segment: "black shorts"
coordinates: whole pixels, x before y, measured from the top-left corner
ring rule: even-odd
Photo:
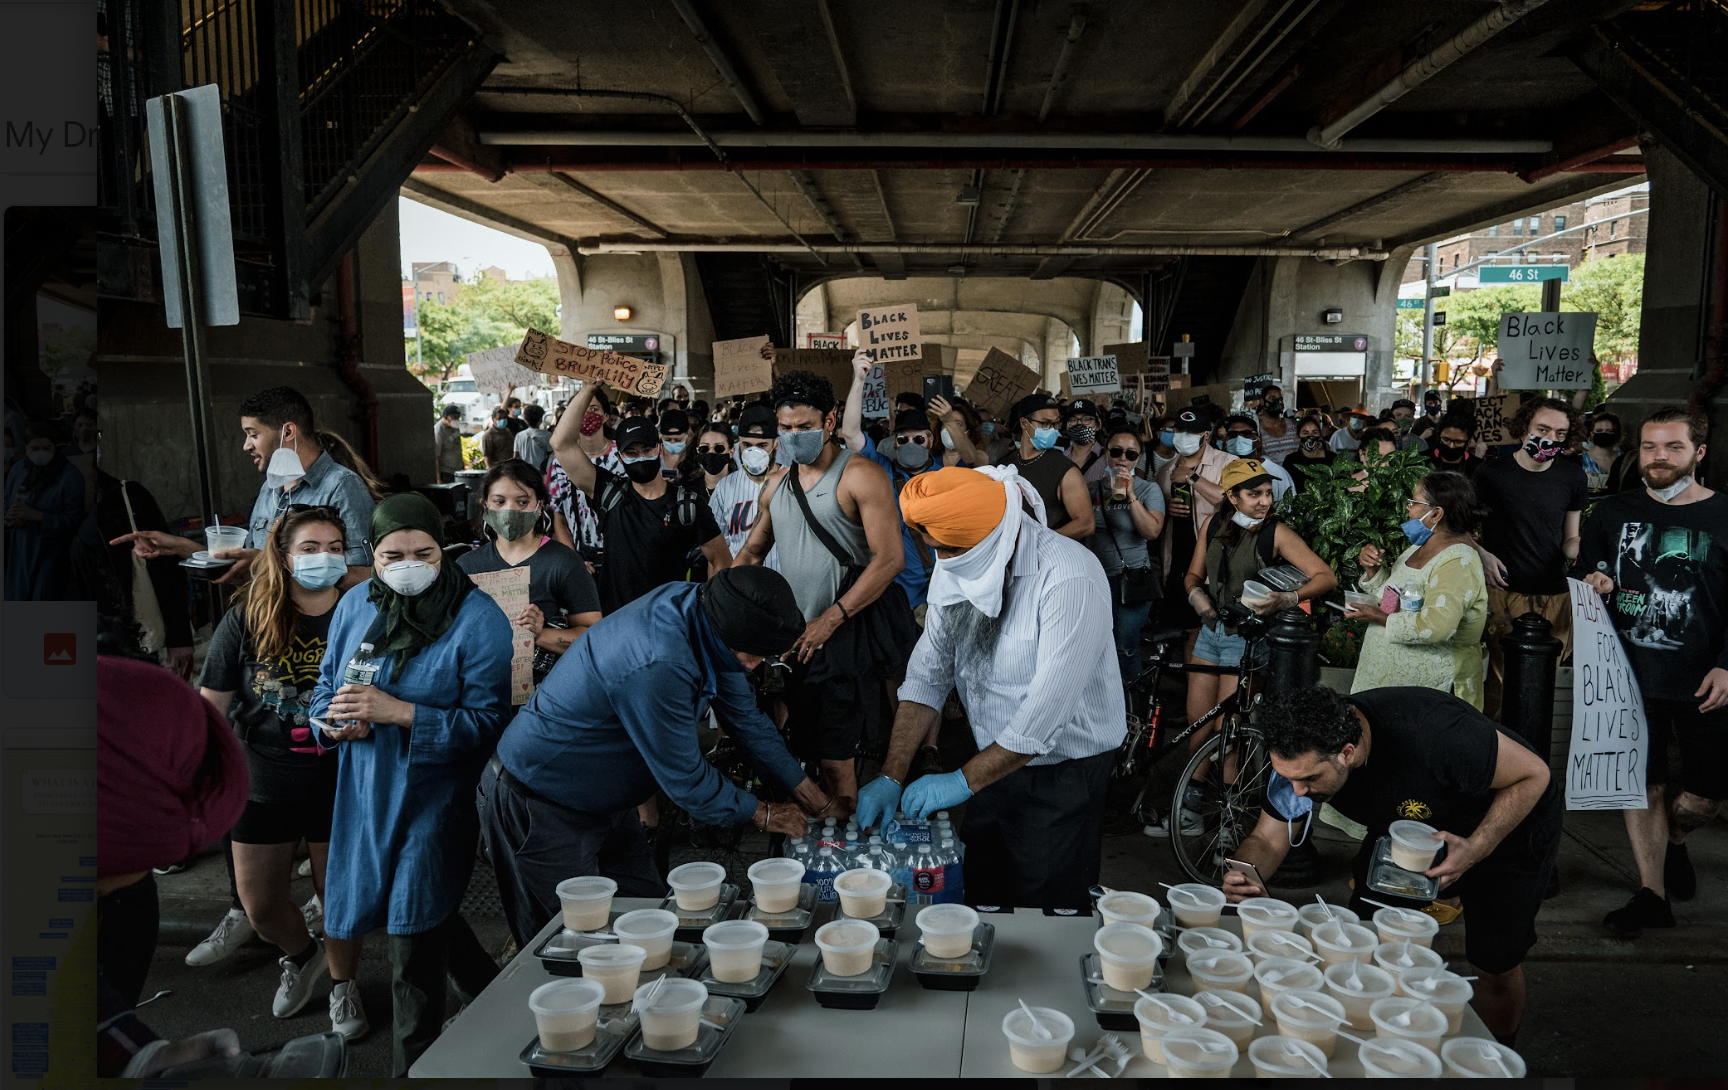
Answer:
[[[335,793],[333,789],[327,791],[319,789],[309,791],[304,798],[291,803],[248,801],[239,820],[232,829],[231,836],[235,843],[264,845],[296,843],[303,838],[309,843],[328,843],[331,838]]]
[[[1652,786],[1678,786],[1684,791],[1715,801],[1728,800],[1728,707],[1700,714],[1698,702],[1646,698],[1645,709],[1650,731],[1647,783]],[[1681,766],[1677,778],[1671,774],[1668,749],[1671,737],[1681,753]]]

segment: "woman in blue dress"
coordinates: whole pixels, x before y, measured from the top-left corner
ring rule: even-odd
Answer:
[[[439,1034],[444,1020],[445,975],[470,999],[495,977],[498,968],[457,912],[475,860],[478,822],[474,800],[480,774],[511,714],[510,693],[512,626],[501,609],[453,564],[443,561],[441,516],[429,500],[416,494],[398,494],[377,505],[370,526],[375,576],[347,592],[334,612],[312,710],[328,738],[342,743],[326,882],[325,931],[334,938],[358,940],[379,927],[387,928],[392,975],[393,1076],[402,1077]],[[377,669],[370,685],[344,684],[345,669],[366,643]],[[338,987],[352,980],[358,965],[338,965],[334,956],[329,967]]]
[[[71,541],[84,517],[85,476],[58,450],[55,427],[47,422],[30,423],[25,433],[24,457],[7,472],[4,487],[4,524],[6,531],[5,599],[10,601],[59,600],[64,597]]]

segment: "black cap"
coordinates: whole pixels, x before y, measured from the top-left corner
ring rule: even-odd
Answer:
[[[1077,415],[1089,415],[1097,418],[1100,414],[1095,402],[1087,399],[1078,399],[1069,403],[1064,410],[1065,418]]]
[[[929,417],[923,412],[916,410],[902,410],[895,417],[894,431],[926,431],[930,429]]]
[[[686,412],[676,409],[669,409],[661,414],[658,421],[658,431],[663,432],[688,432],[691,426],[690,417]]]
[[[760,402],[747,405],[741,412],[737,433],[739,437],[776,439],[778,432],[777,416],[773,408]]]
[[[622,421],[616,429],[615,442],[620,453],[632,444],[651,447],[660,445],[660,436],[653,421],[644,417],[631,417]]]
[[[1174,422],[1174,430],[1190,433],[1204,433],[1210,429],[1204,414],[1192,408],[1184,410],[1177,415]]]
[[[804,632],[805,622],[789,583],[779,572],[755,564],[727,568],[711,575],[700,591],[703,609],[727,649],[754,655],[779,655],[788,651]]]
[[[1060,406],[1056,399],[1048,395],[1035,393],[1024,397],[1014,405],[1013,415],[1017,418],[1024,418],[1033,413],[1049,409],[1059,409]]]
[[[1399,399],[1392,402],[1391,409],[1406,408],[1414,410],[1416,407],[1415,403],[1409,399]]]
[[[445,405],[441,414],[442,418],[462,417],[462,406],[453,403]]]

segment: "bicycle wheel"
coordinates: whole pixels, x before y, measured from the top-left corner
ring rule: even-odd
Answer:
[[[1216,885],[1221,883],[1225,862],[1252,831],[1259,818],[1269,765],[1263,739],[1253,727],[1237,727],[1230,734],[1230,749],[1225,751],[1223,734],[1214,734],[1195,751],[1178,779],[1171,807],[1171,846],[1179,865],[1191,880]],[[1234,765],[1234,777],[1225,782],[1226,765]]]

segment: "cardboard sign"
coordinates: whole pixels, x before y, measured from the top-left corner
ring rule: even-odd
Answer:
[[[884,418],[889,415],[890,405],[883,365],[874,364],[863,385],[861,399],[861,415],[866,418]]]
[[[563,341],[531,328],[525,335],[515,358],[518,363],[536,372],[595,380],[633,394],[648,396],[658,393],[664,385],[668,370],[665,365],[646,362],[609,351],[592,349]]]
[[[521,386],[534,386],[540,383],[540,375],[516,362],[517,349],[514,345],[464,354],[478,388],[490,391],[503,391],[506,397],[509,390]]]
[[[1593,312],[1541,312],[1502,314],[1497,347],[1502,365],[1497,378],[1498,388],[1505,390],[1576,390],[1591,387],[1593,374],[1592,355],[1597,315]]]
[[[1217,383],[1170,391],[1169,402],[1177,412],[1184,407],[1212,406],[1226,413],[1230,411],[1237,388],[1234,383]]]
[[[776,378],[792,371],[807,370],[828,379],[833,388],[837,401],[846,397],[852,383],[853,373],[851,361],[854,352],[850,349],[775,349],[771,374]]]
[[[1169,390],[1171,385],[1171,361],[1169,357],[1152,357],[1147,360],[1146,368],[1143,374],[1137,377],[1144,380],[1146,391],[1153,393],[1163,393]]]
[[[1573,621],[1573,726],[1566,766],[1566,808],[1575,810],[1645,809],[1649,738],[1639,685],[1601,596],[1581,580],[1568,579]]]
[[[1510,435],[1509,423],[1523,401],[1517,392],[1510,391],[1476,399],[1459,397],[1454,397],[1447,411],[1462,411],[1473,416],[1476,423],[1476,439],[1490,446],[1501,445],[1514,441],[1514,437]]]
[[[532,666],[534,657],[534,637],[528,630],[515,624],[514,620],[530,603],[530,573],[526,565],[501,571],[478,573],[469,576],[474,585],[493,599],[512,621],[511,697],[513,706],[524,704],[533,694]]]
[[[1126,343],[1104,346],[1103,354],[1116,356],[1119,377],[1124,380],[1131,376],[1145,373],[1150,359],[1148,345],[1143,342],[1126,342]]]
[[[1101,356],[1077,357],[1068,359],[1067,382],[1068,390],[1074,395],[1117,392],[1121,389],[1116,356]]]
[[[936,360],[926,360],[920,357],[886,361],[879,363],[884,375],[886,397],[891,402],[904,392],[923,397],[923,378],[926,373],[939,373],[941,369]]]
[[[998,420],[1006,420],[1014,405],[1037,388],[1040,378],[1037,373],[1000,349],[991,347],[964,392],[967,399],[976,409],[990,411]]]
[[[715,397],[722,398],[767,391],[773,384],[772,362],[763,356],[762,350],[770,345],[770,338],[765,335],[759,337],[713,342],[712,347],[715,371]]]
[[[918,313],[915,304],[906,304],[897,306],[860,310],[858,314],[860,348],[875,362],[884,364],[898,361],[919,360],[921,356],[921,338]]]
[[[1264,387],[1278,384],[1277,376],[1271,373],[1264,373],[1257,375],[1249,376],[1243,380],[1243,390],[1246,397],[1259,398]]]
[[[837,333],[808,333],[807,338],[807,347],[815,349],[842,349],[846,347],[845,335]]]

